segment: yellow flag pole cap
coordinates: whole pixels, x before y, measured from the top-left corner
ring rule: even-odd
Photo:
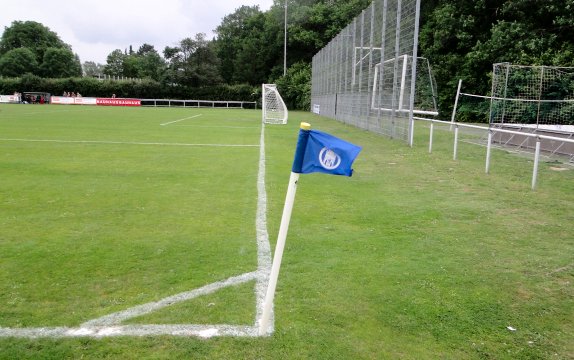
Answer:
[[[305,122],[301,122],[300,124],[300,128],[304,130],[310,130],[311,128],[311,124]]]

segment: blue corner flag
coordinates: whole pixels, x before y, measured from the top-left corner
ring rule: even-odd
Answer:
[[[258,335],[266,335],[274,330],[269,328],[273,306],[273,302],[282,258],[297,187],[298,180],[300,175],[315,172],[321,172],[336,175],[352,176],[352,165],[362,148],[320,131],[312,130],[310,124],[302,122],[296,149],[281,221],[272,265],[259,325]]]
[[[316,130],[308,130],[300,129],[292,170],[295,173],[306,174],[316,172],[320,172],[328,174],[351,176],[353,172],[352,165],[362,148],[361,147],[345,141],[326,133]]]

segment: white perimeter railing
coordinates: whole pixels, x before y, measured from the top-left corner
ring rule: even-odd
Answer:
[[[538,168],[540,156],[541,140],[543,139],[566,142],[574,144],[574,139],[563,138],[537,134],[527,133],[504,129],[466,124],[440,120],[430,119],[418,117],[413,117],[413,120],[430,122],[429,154],[432,152],[433,136],[434,124],[443,124],[450,125],[452,130],[454,127],[454,139],[453,160],[457,160],[458,140],[459,127],[467,128],[478,129],[488,132],[485,172],[489,173],[491,153],[492,143],[492,135],[497,132],[522,136],[536,138],[536,144],[534,154],[534,162],[531,189],[535,190],[538,174]]]
[[[141,106],[162,107],[184,107],[203,108],[207,107],[216,108],[225,108],[242,109],[246,108],[253,109],[257,109],[257,102],[247,101],[225,101],[203,100],[189,100],[167,99],[141,99]]]

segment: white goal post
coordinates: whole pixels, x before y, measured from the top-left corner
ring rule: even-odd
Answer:
[[[275,84],[262,84],[262,119],[263,123],[270,124],[286,124],[288,117],[288,111],[286,106],[284,102],[279,93]]]

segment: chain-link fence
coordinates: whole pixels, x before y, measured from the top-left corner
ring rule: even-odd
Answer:
[[[312,111],[374,132],[411,142],[412,114],[436,114],[435,87],[427,60],[417,57],[418,31],[420,0],[375,0],[339,34],[313,58],[312,89]],[[417,74],[417,63],[420,70]]]

